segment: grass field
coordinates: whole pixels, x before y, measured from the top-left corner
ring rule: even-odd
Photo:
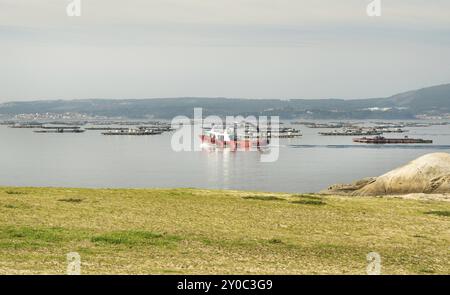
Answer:
[[[267,274],[365,274],[367,265],[366,254],[373,251],[378,252],[382,259],[382,274],[450,274],[450,202],[408,200],[392,198],[343,197],[186,189],[97,189],[29,188],[0,187],[0,274],[66,273],[66,253],[75,251],[81,255],[83,274],[115,273],[130,274],[207,274],[212,273]]]

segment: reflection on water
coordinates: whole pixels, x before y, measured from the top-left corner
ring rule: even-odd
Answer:
[[[206,163],[207,171],[205,171],[207,175],[208,184],[221,184],[221,186],[214,186],[217,188],[226,189],[230,189],[234,188],[233,183],[241,174],[242,167],[244,171],[250,168],[250,166],[260,161],[260,151],[235,151],[229,148],[217,148],[210,146],[206,146],[201,150],[207,160]],[[243,177],[242,181],[246,181],[244,177]]]
[[[173,152],[170,145],[171,135],[167,134],[151,136],[102,136],[98,131],[90,131],[80,134],[38,134],[26,129],[13,129],[0,125],[0,185],[38,186],[101,187],[197,187],[206,188],[298,192],[318,191],[336,182],[349,182],[363,177],[379,175],[424,154],[435,151],[450,152],[450,126],[436,126],[424,128],[410,128],[409,137],[418,137],[434,140],[434,145],[385,145],[381,146],[353,145],[351,137],[331,137],[317,135],[318,130],[301,127],[304,137],[292,139],[281,139],[279,146],[280,152],[278,161],[271,163],[261,163],[261,152],[253,151],[249,152],[214,149],[204,149],[198,152]],[[395,137],[395,133],[388,136]]]

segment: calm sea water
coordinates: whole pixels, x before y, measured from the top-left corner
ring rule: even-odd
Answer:
[[[295,126],[303,132],[302,138],[280,140],[280,153],[278,161],[271,163],[261,163],[259,152],[204,151],[198,152],[173,152],[170,143],[171,133],[153,136],[104,136],[98,131],[87,131],[81,134],[36,134],[30,129],[14,129],[0,125],[0,186],[32,186],[141,188],[160,187],[191,187],[221,189],[239,189],[263,191],[292,192],[311,192],[323,189],[334,183],[346,183],[365,177],[379,175],[424,154],[437,151],[450,152],[450,126],[435,126],[423,128],[409,128],[408,136],[435,140],[433,145],[387,146],[354,145],[351,137],[324,137],[316,133],[325,129],[312,129],[302,126]],[[401,137],[406,134],[388,134],[387,137]]]

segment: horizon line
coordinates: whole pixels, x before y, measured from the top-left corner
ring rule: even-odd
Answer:
[[[15,103],[40,102],[61,101],[72,101],[95,100],[118,100],[116,101],[125,100],[147,100],[170,99],[218,99],[241,100],[258,100],[265,101],[276,100],[280,101],[301,100],[341,100],[345,101],[358,100],[383,99],[387,99],[397,95],[399,95],[407,93],[435,87],[450,86],[450,82],[448,83],[436,84],[419,88],[407,90],[388,96],[384,97],[351,98],[318,98],[314,99],[302,98],[252,98],[240,97],[210,96],[190,96],[168,97],[161,97],[139,98],[73,98],[69,99],[67,98],[63,99],[59,98],[51,98],[23,100],[1,102],[0,105]]]

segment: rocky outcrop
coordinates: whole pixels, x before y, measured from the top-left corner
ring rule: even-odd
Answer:
[[[432,153],[420,157],[404,166],[400,167],[378,177],[372,178],[367,178],[348,185],[333,185],[321,193],[336,194],[345,194],[365,196],[388,195],[399,195],[415,193],[437,194],[446,193],[450,193],[450,154],[446,153]]]

